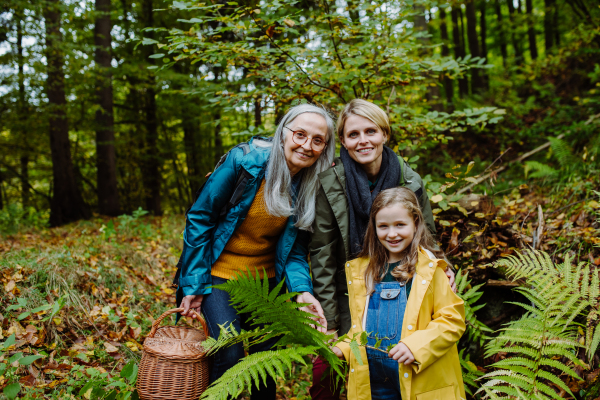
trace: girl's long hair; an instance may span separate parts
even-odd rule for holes
[[[276,129],[267,168],[264,195],[267,210],[272,216],[284,217],[295,216],[295,226],[301,230],[312,231],[312,226],[315,216],[316,196],[320,187],[318,174],[329,168],[332,164],[335,153],[335,124],[329,113],[324,108],[309,104],[302,104],[293,107],[284,115]],[[286,136],[291,133],[284,129],[298,116],[305,113],[312,113],[320,115],[325,119],[327,126],[327,146],[313,165],[301,171],[301,181],[295,204],[293,204],[291,191],[292,183],[292,177],[286,162],[284,147]]]
[[[432,235],[426,225],[416,195],[409,189],[402,186],[381,191],[374,200],[372,205],[367,229],[362,250],[358,257],[370,259],[365,271],[365,282],[368,296],[373,293],[375,284],[381,281],[386,271],[386,266],[389,258],[388,251],[378,239],[376,228],[376,215],[381,209],[399,204],[405,208],[413,219],[416,228],[413,240],[405,251],[403,261],[391,271],[393,277],[406,281],[414,276],[420,248],[429,250],[438,258],[446,260],[443,251],[439,250]]]

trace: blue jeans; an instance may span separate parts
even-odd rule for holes
[[[396,345],[400,340],[403,319],[406,308],[407,299],[405,286],[397,282],[383,282],[375,284],[375,291],[371,296],[368,308],[365,330],[368,334],[368,345],[374,346],[378,340],[382,340],[378,349],[386,350],[389,345]],[[398,362],[391,358],[386,353],[366,348],[370,374],[371,394],[373,400],[382,400],[401,399]]]
[[[205,296],[202,303],[202,312],[207,323],[211,337],[218,338],[220,331],[219,325],[224,325],[228,326],[231,322],[239,333],[241,329],[250,330],[257,326],[250,326],[249,314],[238,314],[230,303],[230,297],[228,292],[213,288],[211,293]],[[238,344],[219,350],[214,356],[214,361],[209,380],[211,384],[221,377],[227,370],[235,365],[241,359],[245,356],[244,351],[243,344],[239,343]],[[252,390],[251,399],[256,400],[263,399],[267,400],[276,398],[276,382],[268,376],[266,388],[262,382],[258,389],[253,385]],[[258,352],[270,350],[279,339],[275,338],[265,342],[250,347],[249,352],[251,354]],[[218,285],[226,282],[228,280],[212,276],[213,285]],[[269,285],[270,291],[274,289],[277,283],[275,277],[269,280]]]

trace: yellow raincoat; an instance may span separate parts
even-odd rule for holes
[[[402,326],[401,341],[410,349],[419,365],[413,363],[409,365],[400,364],[399,369],[402,400],[453,400],[466,399],[456,343],[465,331],[465,315],[463,301],[452,291],[444,271],[447,265],[445,261],[437,259],[430,253],[422,249],[419,258],[406,308]],[[352,328],[348,334],[350,338],[356,333],[363,332],[362,321],[366,300],[366,292],[364,272],[369,260],[363,258],[346,262],[346,273],[352,322]],[[358,361],[351,351],[348,343],[342,342],[336,346],[344,352],[345,359],[349,361],[350,371],[348,385],[348,400],[371,400],[371,393],[367,355],[364,347],[360,347],[363,365],[359,365]]]

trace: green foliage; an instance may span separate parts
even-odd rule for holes
[[[212,354],[220,348],[229,346],[235,343],[244,342],[245,346],[274,338],[278,338],[275,350],[248,355],[208,388],[201,398],[225,399],[239,395],[245,389],[252,390],[252,383],[257,383],[260,379],[265,380],[268,375],[275,379],[279,376],[284,376],[286,371],[291,370],[292,361],[303,363],[302,357],[310,354],[322,356],[329,364],[340,380],[344,375],[343,364],[331,350],[327,342],[334,336],[322,333],[312,327],[314,323],[313,315],[299,309],[306,304],[290,301],[299,294],[289,293],[281,294],[282,282],[270,292],[268,278],[254,277],[249,273],[238,273],[237,279],[233,279],[214,287],[228,292],[232,303],[238,313],[250,313],[248,318],[258,330],[237,332],[231,327],[222,327],[219,338],[206,344]]]
[[[459,352],[459,360],[461,367],[465,390],[469,395],[473,396],[473,392],[470,388],[477,388],[481,385],[475,381],[485,374],[478,370],[476,365],[470,361],[470,357],[467,353],[466,357],[464,356],[465,348]]]
[[[471,282],[468,278],[468,271],[463,274],[463,270],[459,270],[456,275],[457,295],[464,301],[466,325],[467,325],[466,334],[469,341],[478,341],[481,346],[483,345],[484,341],[488,339],[487,335],[493,331],[477,319],[475,312],[484,307],[485,307],[485,304],[474,305],[480,299],[483,294],[483,290],[480,289],[486,284],[484,283],[475,286],[471,286]]]
[[[135,385],[138,369],[136,361],[129,361],[123,368],[119,374],[111,374],[107,372],[103,372],[93,367],[89,368],[77,365],[73,369],[68,383],[72,392],[74,388],[81,388],[76,392],[81,398],[111,400],[138,400],[139,397],[135,389]]]
[[[469,128],[480,130],[487,125],[499,122],[504,111],[494,107],[474,107],[452,112],[433,111],[426,99],[431,86],[435,87],[442,75],[454,78],[462,77],[470,68],[486,68],[484,59],[468,55],[460,60],[436,54],[426,33],[419,31],[414,21],[424,19],[424,6],[400,0],[390,2],[348,3],[348,13],[340,13],[337,6],[327,1],[317,1],[312,8],[300,7],[300,1],[267,3],[258,9],[253,3],[233,2],[212,4],[180,1],[173,2],[171,9],[190,16],[180,20],[186,28],[156,29],[155,32],[169,32],[164,42],[143,38],[142,45],[156,45],[160,52],[150,57],[161,58],[164,64],[151,67],[160,71],[181,64],[213,65],[219,71],[235,77],[236,90],[226,90],[221,86],[192,89],[191,93],[205,95],[215,105],[237,106],[259,99],[275,105],[276,111],[305,100],[338,110],[352,98],[363,98],[371,100],[388,110],[396,137],[392,140],[403,148],[447,142],[453,135]],[[215,70],[203,69],[203,78],[211,81]]]
[[[531,251],[501,259],[493,265],[505,269],[509,278],[525,280],[525,285],[515,290],[524,296],[530,303],[516,303],[528,311],[522,318],[509,324],[496,338],[490,341],[486,347],[486,357],[506,352],[507,357],[492,365],[496,370],[487,374],[481,379],[488,379],[478,392],[486,392],[486,398],[495,398],[491,395],[501,393],[512,398],[524,398],[557,399],[561,398],[552,387],[556,386],[573,396],[569,388],[557,375],[564,374],[575,379],[579,379],[572,366],[587,367],[577,356],[577,348],[585,347],[590,362],[598,347],[598,323],[599,287],[598,274],[594,270],[590,275],[590,266],[586,263],[572,265],[568,257],[562,264],[555,264],[546,252]],[[585,346],[576,339],[580,321],[587,327]]]
[[[36,209],[32,207],[28,207],[24,209],[18,204],[13,203],[8,205],[5,209],[0,209],[0,235],[7,234],[13,234],[25,228],[35,228],[40,229],[48,226],[47,220],[49,214],[45,211],[36,211]]]
[[[202,394],[201,399],[224,400],[237,397],[245,388],[251,393],[253,385],[257,387],[260,385],[261,381],[266,384],[267,375],[275,379],[280,376],[286,376],[288,372],[292,370],[292,360],[304,365],[305,363],[303,356],[316,353],[317,347],[301,347],[295,348],[291,347],[277,350],[267,351],[252,354],[245,357],[239,362],[231,368],[226,371],[221,378],[212,385]]]

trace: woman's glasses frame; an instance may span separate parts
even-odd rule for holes
[[[327,147],[328,143],[324,141],[323,140],[324,145],[320,148],[316,148],[314,141],[313,143],[313,138],[309,138],[306,132],[302,130],[294,130],[286,126],[284,127],[292,132],[292,141],[296,144],[301,146],[305,144],[309,139],[311,140],[311,148],[312,150],[317,152],[321,152]],[[304,140],[298,138],[295,136],[299,133],[305,136]],[[320,137],[317,138],[321,139]]]

